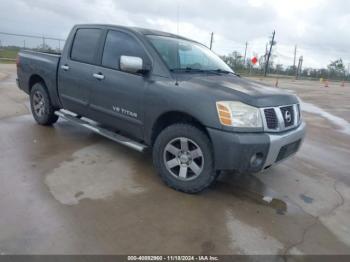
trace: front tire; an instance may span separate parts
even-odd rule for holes
[[[206,134],[194,126],[189,124],[174,124],[164,129],[157,137],[153,147],[153,158],[154,166],[164,182],[170,187],[176,190],[187,193],[197,193],[207,188],[215,181],[217,174],[214,169],[212,149],[211,143]]]
[[[45,87],[43,83],[37,83],[33,85],[33,86],[30,93],[30,101],[32,114],[36,122],[41,125],[45,125],[45,126],[54,124],[58,119],[58,116],[54,114],[55,110],[50,100],[49,96]]]

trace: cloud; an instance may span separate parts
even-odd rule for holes
[[[263,54],[271,33],[275,28],[277,45],[273,50],[277,56],[277,61],[290,66],[293,62],[294,45],[298,44],[298,55],[304,55],[304,66],[324,67],[332,60],[342,57],[346,62],[350,62],[350,55],[348,51],[350,44],[350,33],[348,27],[350,23],[350,1],[342,0],[333,1],[319,0],[251,0],[247,1],[219,0],[214,1],[192,0],[151,0],[147,1],[135,0],[124,1],[110,0],[100,1],[96,0],[54,1],[34,0],[30,1],[20,0],[2,0],[0,6],[0,31],[56,36],[65,38],[74,24],[81,23],[100,23],[117,24],[153,28],[176,33],[178,27],[180,34],[208,45],[211,31],[215,33],[214,40],[214,51],[220,54],[225,54],[235,50],[244,52],[245,42],[248,41],[248,57],[254,53]]]

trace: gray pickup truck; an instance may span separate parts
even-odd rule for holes
[[[221,170],[231,170],[250,173],[264,170],[297,152],[305,135],[305,125],[301,118],[299,102],[296,96],[246,80],[238,76],[223,61],[204,45],[177,35],[153,30],[109,25],[77,25],[72,29],[61,55],[29,51],[20,51],[17,60],[18,86],[30,96],[32,114],[37,123],[44,125],[53,125],[60,117],[87,128],[124,145],[140,151],[151,150],[156,170],[167,185],[182,192],[195,193],[207,188],[217,177]]]

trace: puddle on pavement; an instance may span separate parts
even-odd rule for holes
[[[279,197],[277,193],[270,189],[256,177],[252,175],[248,174],[237,174],[230,172],[223,172],[220,176],[216,188],[218,190],[229,192],[236,196],[240,198],[246,198],[257,203],[271,208],[275,210],[277,214],[281,215],[285,215],[288,210],[288,206],[286,202]]]
[[[109,147],[103,143],[98,143],[79,150],[74,153],[71,159],[64,161],[60,165],[47,175],[45,182],[53,196],[60,202],[67,205],[77,205],[81,199],[105,199],[112,196],[116,192],[126,195],[138,194],[145,191],[144,187],[134,181],[131,175],[133,172],[133,161],[129,159],[126,153],[127,149],[118,151],[113,146]]]
[[[300,194],[300,197],[305,203],[310,204],[314,201],[314,199],[306,195],[302,194]]]
[[[325,111],[321,108],[311,103],[301,101],[301,105],[302,111],[304,111],[310,113],[319,115],[324,118],[325,118],[340,128],[340,130],[339,131],[345,134],[350,135],[350,123],[344,119],[340,117],[334,115],[330,113]]]
[[[233,212],[225,212],[226,223],[226,227],[229,234],[229,240],[232,246],[238,246],[238,251],[236,251],[236,254],[243,255],[243,254],[256,255],[263,255],[278,254],[282,251],[284,246],[282,242],[275,237],[264,231],[264,229],[258,226],[254,226],[241,220],[236,218],[232,213]],[[267,261],[271,261],[270,257]]]

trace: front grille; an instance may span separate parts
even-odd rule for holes
[[[289,127],[293,125],[294,125],[294,120],[295,116],[294,115],[294,111],[293,106],[285,106],[280,108],[282,115],[284,121],[285,127]]]
[[[284,146],[281,148],[277,157],[276,162],[280,161],[284,159],[298,151],[301,141],[302,140],[298,140],[298,141],[292,143]]]
[[[266,122],[268,129],[277,129],[278,125],[278,121],[276,113],[274,109],[275,108],[267,108],[269,109],[264,109],[264,111]]]
[[[261,113],[263,117],[263,121],[264,129],[269,132],[280,132],[291,129],[298,126],[301,121],[300,108],[299,104],[293,104],[291,105],[279,106],[273,107],[261,108]]]

